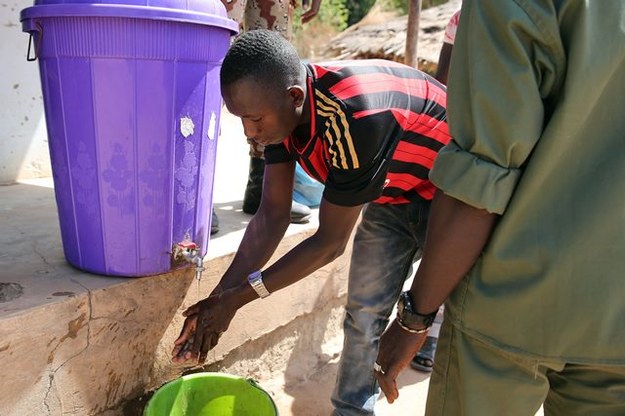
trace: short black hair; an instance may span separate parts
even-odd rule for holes
[[[286,88],[301,80],[302,64],[296,50],[289,42],[276,32],[262,29],[245,32],[234,41],[227,53],[223,61],[220,73],[221,86],[227,86],[247,77],[252,77],[261,82],[266,86]]]

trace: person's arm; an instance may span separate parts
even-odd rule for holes
[[[521,179],[526,164],[542,134],[547,114],[545,103],[564,79],[565,57],[554,33],[549,33],[550,11],[536,8],[529,14],[518,2],[502,2],[495,0],[464,0],[449,75],[448,115],[452,141],[441,150],[429,175],[430,179],[440,190],[433,202],[423,256],[410,291],[416,312],[426,314],[435,311],[462,279],[469,274],[490,238],[499,238],[495,224],[504,213]],[[378,361],[386,373],[376,372],[376,376],[390,403],[398,397],[396,379],[400,370],[408,364],[424,340],[426,334],[410,334],[394,322],[382,336]]]
[[[302,6],[305,10],[301,17],[301,20],[304,24],[310,21],[316,17],[319,11],[321,0],[313,0],[311,1],[303,1]]]
[[[432,203],[423,257],[414,278],[410,293],[414,309],[418,313],[425,315],[436,311],[460,281],[469,271],[479,256],[487,242],[498,216],[473,207],[438,191]],[[407,366],[426,340],[427,332],[417,334],[407,333],[395,320],[382,336],[378,360],[384,370],[384,374],[376,373],[381,388],[390,404],[399,396],[396,379],[401,370]]]
[[[275,251],[290,222],[290,209],[294,170],[294,162],[289,162],[266,165],[261,203],[258,210],[246,228],[244,235],[231,264],[222,277],[220,281],[207,298],[188,308],[183,314],[186,318],[179,336],[175,341],[172,356],[173,362],[182,362],[195,357],[201,363],[206,357],[198,352],[204,347],[206,352],[217,344],[219,337],[228,327],[238,308],[237,304],[240,300],[231,295],[238,289],[237,296],[245,299],[245,303],[249,302],[255,294],[249,285],[244,285],[250,273],[261,268]],[[240,291],[244,288],[249,291]]]
[[[429,220],[423,258],[415,275],[410,291],[411,298],[416,311],[423,314],[437,310],[464,276],[466,276],[481,253],[486,244],[497,219],[498,215],[470,206],[459,200],[438,191],[432,203],[431,216]]]
[[[439,56],[436,73],[434,77],[440,82],[446,85],[447,83],[449,69],[453,47],[453,44],[448,43],[444,42],[442,46],[440,51]]]
[[[442,46],[439,55],[436,73],[434,77],[443,84],[447,85],[448,75],[453,47],[455,40],[460,14],[460,10],[452,15],[445,29]]]
[[[351,207],[339,206],[322,199],[319,211],[319,227],[316,233],[302,242],[288,253],[263,272],[264,279],[270,292],[279,290],[297,281],[324,266],[343,254],[357,220],[362,209],[362,205]]]
[[[272,219],[281,222],[282,215],[287,218],[287,227],[290,209],[293,169],[293,164],[267,165],[262,200],[258,211],[249,225],[244,238],[232,264],[211,296],[188,309],[185,313],[187,320],[172,352],[174,361],[185,361],[196,357],[200,363],[205,360],[207,352],[216,345],[220,335],[227,329],[237,310],[259,297],[247,282],[247,276],[252,272],[261,268],[268,260],[275,250],[285,230],[281,224],[273,224]],[[316,233],[302,242],[269,267],[262,272],[263,282],[270,293],[277,291],[299,280],[332,261],[343,253],[355,224],[358,219],[362,206],[348,207],[341,206],[322,200],[319,212],[319,227]],[[183,356],[179,355],[185,343],[193,337],[193,345]],[[285,165],[290,165],[290,177],[285,174]],[[290,178],[290,182],[283,181],[286,176]],[[284,199],[284,194],[288,195],[288,200]],[[279,216],[275,212],[284,214]]]
[[[264,182],[261,202],[257,211],[247,226],[242,240],[231,264],[220,281],[218,288],[222,290],[229,289],[239,285],[246,280],[248,274],[263,267],[269,260],[277,248],[285,233],[290,223],[290,212],[292,200],[291,191],[293,186],[294,162],[265,164]]]
[[[269,292],[274,292],[292,284],[334,260],[343,253],[352,231],[361,211],[362,205],[351,207],[340,206],[323,199],[319,211],[319,227],[313,235],[303,241],[269,267],[263,271],[263,281]],[[261,268],[270,258],[280,241],[284,231],[278,236],[273,228],[281,228],[273,221],[280,221],[275,213],[276,209],[287,214],[279,218],[286,217],[288,226],[291,199],[284,200],[283,195],[286,184],[275,180],[284,176],[275,170],[282,169],[284,164],[268,164],[266,168],[262,202],[258,211],[248,226],[249,238],[244,239],[231,266],[220,283],[223,289],[235,288],[242,295],[240,307],[257,297],[253,292],[247,297],[247,274]],[[263,235],[267,230],[271,231],[269,236]]]

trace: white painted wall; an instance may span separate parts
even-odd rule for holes
[[[38,62],[27,62],[26,57],[28,42],[28,34],[22,32],[19,14],[21,10],[32,5],[32,0],[0,0],[0,148],[0,184],[12,183],[19,179],[51,176],[51,172],[48,149],[39,72]]]

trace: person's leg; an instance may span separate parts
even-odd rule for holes
[[[433,368],[435,355],[437,344],[437,337],[432,336],[428,335],[424,343],[419,351],[411,361],[411,367],[419,371],[426,372],[431,372]]]
[[[235,20],[239,25],[239,34],[244,30],[244,16],[247,6],[247,0],[221,0],[225,7],[229,18]]]
[[[350,265],[348,288],[348,296],[344,326],[345,339],[335,387],[332,397],[335,414],[340,416],[373,415],[374,406],[379,390],[373,372],[373,366],[378,350],[379,338],[388,323],[388,318],[397,300],[414,259],[423,241],[417,234],[424,235],[425,226],[429,204],[407,205],[399,206],[372,204],[365,209],[355,237]]]
[[[423,345],[411,362],[411,367],[419,371],[426,372],[431,372],[433,368],[438,336],[440,325],[443,320],[444,308],[440,307],[433,326],[430,330]]]
[[[544,405],[544,416],[558,416],[562,415],[573,416],[599,415],[604,416],[620,416],[625,415],[625,366],[603,366],[567,364],[562,371],[548,371],[547,375],[551,387]]]
[[[243,29],[244,14],[247,6],[247,0],[222,0],[222,2],[226,8],[229,18],[235,20],[239,25],[239,30],[242,31]],[[219,218],[216,213],[214,207],[212,210],[211,220],[210,235],[213,235],[219,232]]]
[[[212,235],[216,234],[219,230],[219,219],[216,214],[214,209],[213,207],[212,212],[210,228],[210,235]]]
[[[260,204],[262,193],[262,188],[265,164],[263,155],[264,147],[248,139],[250,160],[248,175],[248,179],[244,193],[243,203],[242,208],[243,212],[250,214],[255,214]]]
[[[281,34],[286,40],[291,40],[292,32],[292,24],[293,6],[290,0],[247,0],[245,8],[242,28],[246,31],[260,29],[271,30]],[[250,160],[248,180],[244,194],[242,211],[252,215],[257,211],[262,195],[262,186],[264,174],[264,147],[248,139],[250,146]],[[313,212],[307,206],[292,200],[291,215],[291,222],[298,224],[308,222]]]
[[[426,410],[426,416],[534,416],[547,396],[549,384],[546,374],[550,370],[561,369],[564,364],[539,361],[505,351],[484,343],[460,331],[451,324],[449,317],[444,320],[439,336],[436,360],[429,386]]]
[[[248,0],[247,6],[245,11],[244,26],[244,30],[266,29],[277,32],[282,35],[285,39],[291,41],[292,37],[292,29],[293,3],[289,0]]]
[[[248,139],[250,146],[250,162],[248,175],[248,179],[244,193],[242,208],[243,212],[253,215],[257,211],[261,201],[265,163],[263,154],[264,150],[264,146],[258,144]],[[312,212],[309,207],[294,200],[293,199],[290,214],[291,223],[299,224],[309,222]]]
[[[324,189],[324,185],[311,177],[304,170],[299,163],[296,165],[294,181],[293,200],[311,208],[315,208],[320,206],[321,201]]]

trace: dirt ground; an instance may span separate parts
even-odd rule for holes
[[[299,384],[290,386],[284,385],[284,381],[280,376],[264,383],[262,387],[270,392],[278,408],[280,416],[329,416],[332,411],[330,399],[335,380],[338,364],[340,351],[342,347],[342,337],[337,337],[324,345],[325,353],[332,357],[327,364],[318,369],[309,379]],[[376,416],[394,416],[403,415],[418,416],[424,414],[429,380],[429,374],[410,369],[406,369],[400,376],[399,383],[401,387],[399,400],[390,406],[382,396],[376,404]]]

